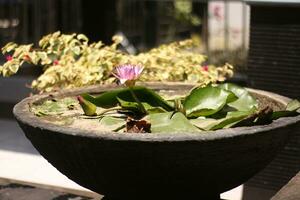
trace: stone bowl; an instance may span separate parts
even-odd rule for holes
[[[193,133],[141,134],[118,133],[90,130],[78,129],[52,124],[42,120],[29,111],[29,104],[49,98],[49,94],[31,96],[23,100],[14,107],[14,114],[25,134],[37,150],[57,169],[71,179],[84,187],[103,195],[109,199],[183,199],[202,198],[206,200],[219,199],[219,194],[243,183],[265,167],[275,156],[284,145],[299,123],[300,116],[283,118],[276,120],[270,124],[258,126],[233,128],[200,133]],[[267,104],[275,108],[283,108],[290,99],[273,93],[259,90],[249,89],[251,93],[257,97],[261,104]],[[73,96],[87,92],[92,93],[98,93],[116,88],[113,86],[99,86],[63,91],[50,94],[58,97]],[[154,83],[143,84],[157,90],[162,90],[178,92],[187,91],[192,88],[192,85],[174,83],[170,84]]]

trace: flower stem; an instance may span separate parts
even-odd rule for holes
[[[147,114],[147,112],[142,104],[135,94],[132,87],[129,87],[129,90],[131,94],[134,99],[138,104],[142,112],[142,113]]]

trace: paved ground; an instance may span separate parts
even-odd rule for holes
[[[26,153],[35,155],[39,155],[39,153],[34,149],[29,140],[27,140],[18,125],[14,120],[2,119],[0,121],[0,150],[3,151],[9,151],[22,153]]]
[[[17,123],[13,120],[3,119],[0,118],[0,177],[29,182],[34,183],[57,186],[71,189],[87,191],[88,190],[80,186],[69,179],[58,171],[43,158],[33,147],[23,134]],[[222,199],[235,200],[266,200],[270,198],[273,192],[266,191],[255,188],[244,188],[240,186],[221,195]]]
[[[0,177],[37,183],[52,185],[58,185],[64,187],[84,190],[85,189],[70,180],[58,171],[43,158],[34,148],[24,135],[16,122],[11,120],[0,120],[0,163],[1,161],[0,170]]]
[[[8,179],[4,179],[0,178],[0,199],[3,200],[101,200],[102,196],[92,194],[80,193],[76,191],[75,192],[71,190],[62,190],[59,188],[54,188],[52,187],[50,188],[44,185],[40,185],[23,182],[13,181]]]

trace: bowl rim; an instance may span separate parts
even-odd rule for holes
[[[97,93],[112,89],[116,89],[120,86],[112,85],[97,85],[95,86],[91,86],[73,89],[66,89],[55,92],[50,92],[25,98],[14,106],[13,113],[16,119],[19,123],[28,125],[43,130],[43,129],[62,134],[65,134],[73,136],[86,137],[104,140],[131,141],[158,142],[203,141],[209,141],[255,134],[264,132],[294,124],[300,122],[300,115],[293,117],[286,117],[275,120],[271,123],[272,124],[247,127],[240,127],[216,130],[217,131],[204,131],[200,133],[186,132],[188,133],[174,133],[174,132],[159,134],[138,134],[118,133],[106,131],[92,130],[87,130],[77,129],[49,123],[40,119],[29,110],[29,104],[49,97],[49,95],[60,97],[68,96],[85,93]],[[186,83],[176,82],[169,82],[165,83],[157,82],[149,82],[145,83],[139,84],[154,89],[166,90],[174,87],[178,87],[187,90],[195,86],[195,85]],[[270,92],[262,90],[247,88],[250,92],[265,96],[285,105],[291,100],[290,98]]]

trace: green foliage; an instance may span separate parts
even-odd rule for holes
[[[82,106],[84,113],[83,118],[88,119],[100,119],[98,123],[100,127],[110,131],[123,132],[125,130],[140,133],[145,130],[154,134],[159,133],[191,132],[198,133],[202,131],[211,131],[226,128],[246,126],[262,125],[270,123],[279,118],[299,115],[300,103],[297,99],[289,102],[285,110],[273,112],[270,107],[258,108],[257,100],[244,88],[231,84],[226,83],[219,85],[193,89],[184,99],[176,99],[172,105],[153,90],[140,86],[136,86],[130,89],[126,88],[109,91],[103,93],[98,96],[92,96],[88,94],[84,94],[78,97],[80,104],[85,101],[85,105],[91,104],[94,105],[91,113],[86,113],[86,108]],[[58,116],[71,109],[78,104],[73,98],[66,98],[59,100],[47,100],[39,105],[33,105],[30,110],[38,116]],[[140,104],[145,109],[146,113],[141,109]],[[102,111],[96,113],[95,104],[98,108],[97,111]],[[148,124],[151,124],[150,130]],[[97,115],[91,117],[89,115]],[[130,121],[130,126],[127,125]]]
[[[82,97],[89,101],[90,101],[97,106],[106,108],[109,107],[113,107],[117,105],[119,103],[124,106],[125,109],[132,109],[136,111],[136,107],[137,105],[129,89],[127,88],[123,88],[125,89],[119,89],[105,92],[100,95],[96,97],[87,94],[83,94]],[[169,111],[173,109],[171,105],[158,94],[154,91],[148,88],[140,86],[136,86],[132,88],[132,89],[135,94],[140,101],[148,105],[150,110],[151,109],[157,107],[162,109],[163,110]]]
[[[191,123],[202,130],[215,130],[225,128],[229,128],[233,126],[240,121],[248,116],[254,112],[252,111],[236,111],[232,112],[228,112],[226,115],[226,117],[219,119],[212,118],[208,118],[200,117],[196,119],[190,119]]]
[[[152,114],[148,115],[146,119],[150,121],[151,125],[151,132],[156,133],[162,133],[187,132],[191,133],[192,132],[200,132],[200,130],[198,129],[190,123],[188,119],[182,113],[178,112],[174,113],[175,112],[164,112],[166,113],[162,113]]]
[[[140,106],[139,103],[131,101],[122,100],[121,98],[117,98],[119,103],[121,107],[125,109],[130,110],[137,113],[143,113],[143,111]],[[160,106],[156,105],[152,105],[146,102],[141,102],[141,103],[143,107],[146,111],[149,114],[153,113],[157,113],[166,112],[166,110]]]
[[[246,89],[234,84],[228,83],[223,84],[219,85],[219,88],[225,89],[225,90],[233,92],[238,98],[237,100],[228,104],[229,106],[234,108],[240,111],[246,111],[254,109],[254,108],[258,108],[258,104],[255,98],[251,96],[247,90]]]
[[[66,98],[59,100],[53,99],[47,100],[41,104],[37,105],[33,105],[30,107],[32,112],[36,115],[39,116],[56,115],[60,115],[69,110],[71,110],[75,107],[74,106],[78,104],[78,103],[75,99],[71,98]]]
[[[105,117],[101,118],[99,122],[100,122],[100,126],[106,127],[106,129],[113,131],[117,131],[125,127],[126,123],[126,121],[122,118],[107,116],[103,116]]]
[[[57,32],[44,36],[39,42],[39,46],[34,48],[33,44],[24,45],[20,45],[13,43],[9,43],[2,48],[2,54],[13,56],[0,67],[0,73],[4,76],[10,76],[18,72],[19,68],[25,63],[42,67],[44,71],[42,75],[32,82],[32,88],[41,92],[47,92],[64,88],[72,88],[97,84],[106,84],[111,83],[115,80],[111,75],[111,71],[115,66],[128,63],[133,64],[142,64],[145,68],[141,81],[187,81],[190,83],[197,83],[202,86],[220,81],[224,81],[228,76],[233,76],[232,65],[226,64],[222,67],[210,66],[208,71],[202,70],[201,65],[206,59],[205,56],[191,50],[196,47],[196,43],[192,40],[187,40],[171,43],[166,45],[162,45],[147,52],[134,55],[125,54],[117,49],[118,44],[122,41],[122,37],[116,36],[112,37],[113,43],[110,45],[104,45],[101,41],[94,43],[90,43],[87,37],[82,34],[72,34],[68,35]]]
[[[227,103],[228,103],[232,102],[238,98],[231,92],[217,87],[207,86],[208,87],[194,89],[186,98],[183,104],[184,107],[186,111],[187,116],[190,117],[208,116],[216,113],[222,109],[225,105]]]
[[[187,24],[190,24],[194,26],[199,26],[201,23],[201,19],[196,15],[192,12],[192,1],[190,0],[175,0],[174,3],[174,14],[173,12],[175,19],[176,19]]]

